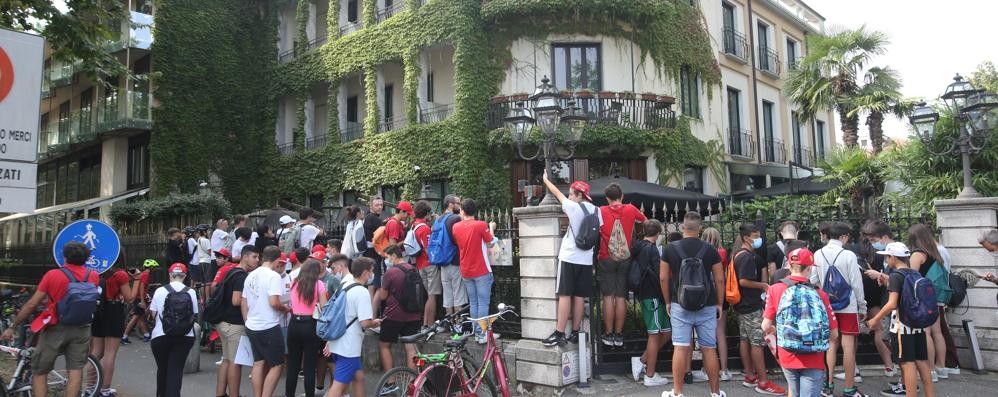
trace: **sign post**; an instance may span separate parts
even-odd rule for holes
[[[72,223],[61,230],[55,239],[53,245],[53,255],[56,262],[60,267],[64,265],[63,248],[67,243],[74,242],[83,243],[92,253],[85,263],[87,267],[101,273],[109,269],[115,263],[120,252],[120,239],[116,232],[108,225],[100,221],[89,219],[83,219]]]
[[[40,108],[44,39],[40,36],[0,29],[0,212],[30,212],[35,209],[36,181],[36,160],[40,138],[39,133]]]

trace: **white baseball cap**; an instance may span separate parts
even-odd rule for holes
[[[286,224],[295,222],[295,221],[291,216],[285,215],[279,218],[279,223],[282,225],[286,225]]]
[[[911,253],[906,245],[900,242],[891,242],[885,246],[884,250],[875,252],[878,254],[887,255],[897,257],[909,257]]]

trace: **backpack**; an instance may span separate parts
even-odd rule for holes
[[[353,323],[357,321],[356,317],[347,323],[346,318],[346,304],[347,306],[346,292],[353,288],[362,284],[354,283],[336,293],[321,311],[316,327],[317,336],[323,340],[330,341],[338,339],[344,335],[346,331]]]
[[[404,240],[403,245],[404,255],[411,257],[415,257],[422,252],[422,247],[418,240],[416,236],[416,230],[420,227],[429,227],[423,223],[419,223],[412,228],[408,231]]]
[[[949,285],[952,290],[952,294],[947,305],[951,307],[956,307],[962,304],[967,295],[968,284],[966,280],[958,275],[950,272],[949,279]]]
[[[609,258],[613,261],[624,261],[630,258],[631,254],[628,248],[626,236],[619,218],[614,220],[614,221],[608,241],[608,246],[607,246]]]
[[[922,277],[920,273],[911,269],[900,270],[904,276],[904,283],[901,294],[898,310],[899,320],[905,325],[911,328],[925,328],[934,324],[938,318],[938,310],[933,283],[928,278]]]
[[[708,273],[707,269],[703,262],[702,257],[709,245],[704,242],[695,257],[688,257],[679,242],[674,242],[675,247],[681,258],[680,269],[678,277],[677,300],[683,309],[691,311],[699,310],[711,304],[709,299],[713,292],[712,278]]]
[[[372,237],[372,243],[377,254],[382,257],[386,257],[385,249],[387,248],[390,243],[390,239],[388,238],[387,233],[386,227],[387,223],[392,221],[399,222],[396,218],[391,218],[376,229]]]
[[[575,236],[575,243],[577,248],[584,251],[592,250],[601,240],[600,231],[599,209],[590,214],[585,203],[578,203],[582,210],[584,215],[580,224],[579,233],[573,233]],[[628,249],[625,241],[625,250]]]
[[[842,249],[830,263],[822,251],[822,257],[825,257],[829,267],[827,271],[823,282],[822,289],[828,296],[831,308],[834,310],[840,310],[844,309],[849,305],[852,292],[852,287],[834,264],[839,256],[846,249]]]
[[[58,323],[70,326],[83,326],[91,323],[102,295],[98,290],[98,286],[88,282],[92,269],[87,269],[84,277],[82,281],[77,280],[67,268],[60,268],[61,272],[66,275],[69,280],[65,294],[57,304],[56,309],[58,317]]]
[[[179,291],[174,290],[172,286],[168,284],[163,286],[168,293],[165,299],[162,311],[160,317],[164,334],[168,336],[184,336],[192,330],[194,325],[195,319],[191,297],[186,286]]]
[[[226,304],[227,297],[226,290],[229,281],[233,275],[242,272],[246,272],[242,268],[234,267],[227,272],[221,283],[221,288],[212,295],[205,304],[202,315],[202,319],[207,322],[213,324],[217,324],[223,321],[226,310],[229,305]]]
[[[808,283],[801,283],[787,278],[780,280],[788,286],[783,293],[779,302],[775,322],[777,345],[787,351],[800,354],[824,352],[828,350],[830,337],[829,320],[829,315],[819,294],[816,286]]]
[[[446,221],[454,214],[448,213],[443,216],[436,219],[432,228],[428,243],[427,252],[431,265],[443,266],[450,265],[454,257],[457,253],[457,247],[454,243],[446,226]]]
[[[300,237],[303,224],[297,223],[289,230],[285,230],[279,238],[279,246],[282,252],[289,255],[292,251],[300,246]]]
[[[409,313],[423,313],[426,296],[426,292],[418,271],[413,265],[404,264],[395,266],[404,273],[404,283],[400,291],[394,291],[402,293],[396,297],[403,311]]]
[[[635,291],[640,288],[640,286],[646,274],[650,273],[654,274],[652,269],[644,263],[639,260],[634,260],[631,264],[628,270],[627,277],[628,288]],[[641,250],[649,250],[650,253],[655,253],[652,257],[655,262],[657,263],[656,257],[660,259],[657,248],[655,249],[654,245],[649,243],[648,244],[641,242],[645,240],[641,240],[635,244],[633,256],[637,259],[641,259]]]
[[[740,287],[734,265],[735,258],[741,253],[747,251],[743,249],[736,252],[729,262],[725,282],[725,298],[726,302],[732,305],[737,305],[741,299]]]
[[[935,260],[930,267],[925,277],[932,281],[935,291],[937,304],[948,304],[952,296],[953,291],[950,285],[950,275],[942,264]]]

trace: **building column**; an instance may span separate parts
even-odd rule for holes
[[[341,79],[337,91],[337,110],[339,114],[339,118],[337,121],[339,128],[341,134],[345,132],[347,127],[347,88],[345,79]]]
[[[375,68],[376,84],[376,92],[377,116],[379,127],[382,122],[386,121],[384,105],[385,103],[384,93],[385,81],[383,69],[381,66]],[[369,113],[372,109],[368,109]]]
[[[513,212],[518,221],[519,235],[521,300],[519,310],[521,317],[521,339],[516,343],[515,348],[517,382],[523,384],[539,395],[558,395],[566,386],[579,381],[579,346],[587,341],[580,340],[580,344],[569,343],[564,346],[546,347],[540,343],[555,329],[557,308],[556,286],[558,263],[557,257],[561,242],[561,219],[565,217],[559,205],[514,208]],[[589,319],[583,319],[581,331],[591,336]]]
[[[317,22],[316,18],[317,8],[315,2],[310,2],[308,6],[308,12],[309,12],[305,30],[306,32],[306,38],[309,43],[316,38],[316,30]]]
[[[129,164],[128,165],[129,139],[126,137],[112,137],[101,142],[101,153],[100,197],[109,197],[123,192],[127,189]],[[100,220],[109,223],[110,204],[100,207]]]
[[[998,258],[993,257],[979,245],[978,240],[984,232],[998,227],[998,197],[939,200],[933,201],[937,211],[937,225],[941,231],[941,243],[948,249],[952,261],[951,272],[958,273],[969,270],[981,274],[992,271],[998,266]],[[954,339],[962,368],[973,368],[974,364],[973,354],[969,348],[970,344],[963,326],[963,320],[972,320],[976,330],[976,335],[982,354],[984,369],[991,370],[998,370],[998,355],[989,353],[998,349],[998,307],[995,300],[995,290],[992,283],[981,280],[975,285],[967,286],[984,288],[968,288],[966,299],[973,304],[967,304],[966,311],[962,308],[944,313]]]
[[[315,101],[310,92],[309,92],[305,101],[304,108],[304,134],[306,142],[315,137],[314,125],[315,111]]]
[[[429,101],[426,95],[427,91],[427,83],[428,85],[427,77],[430,72],[432,72],[429,65],[428,54],[428,50],[420,50],[418,58],[420,73],[418,80],[418,91],[417,93],[418,103],[420,111],[427,109],[432,106]]]

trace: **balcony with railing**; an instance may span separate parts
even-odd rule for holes
[[[315,150],[320,149],[328,145],[329,141],[329,135],[325,133],[306,138],[305,145],[305,150]]]
[[[49,76],[50,86],[52,89],[67,85],[71,82],[76,69],[76,62],[72,63],[63,63],[53,66],[50,71],[50,78]]]
[[[87,142],[94,139],[96,136],[94,125],[95,112],[91,109],[80,109],[70,114],[70,135],[69,139],[71,144],[77,144]]]
[[[47,69],[43,76],[41,91],[41,98],[44,99],[50,98],[55,95],[53,90],[50,78],[51,74]]]
[[[747,158],[755,158],[754,151],[755,144],[753,134],[751,130],[741,129],[729,129],[728,140],[728,148],[730,156],[737,156]]]
[[[811,167],[814,162],[812,151],[807,147],[794,145],[793,150],[793,161],[799,165],[805,167]]]
[[[307,53],[319,48],[327,42],[328,36],[324,35],[316,38],[304,44],[294,43],[291,49],[278,53],[278,59],[280,63],[287,63]]]
[[[603,91],[596,93],[585,91],[571,92],[563,91],[559,106],[567,107],[569,101],[574,101],[590,119],[590,125],[610,125],[647,130],[675,127],[676,114],[670,107],[676,102],[674,97],[664,95]],[[517,94],[509,96],[504,95],[493,97],[489,109],[486,122],[489,129],[496,129],[505,125],[503,120],[516,105],[528,101],[528,94]]]
[[[778,138],[773,138],[765,142],[764,148],[765,152],[765,161],[770,163],[785,164],[786,162],[786,155],[784,143]]]
[[[405,9],[405,1],[399,1],[398,3],[390,6],[384,7],[378,10],[376,17],[377,23],[381,23],[387,20],[393,16],[399,13]]]
[[[341,132],[341,142],[344,143],[356,140],[363,138],[364,134],[364,129],[363,124],[356,122],[347,122],[345,128]]]
[[[379,128],[378,132],[387,132],[402,129],[407,125],[407,118],[403,115],[399,115],[391,118],[382,120],[379,124]]]
[[[110,40],[105,47],[109,52],[114,52],[129,48],[133,48],[146,50],[150,49],[153,42],[153,37],[152,33],[153,25],[153,16],[149,14],[135,11],[130,11],[130,20],[125,24],[123,24],[122,31],[117,34],[117,37]]]
[[[363,28],[363,22],[358,20],[354,22],[349,22],[349,21],[345,24],[340,26],[338,30],[339,30],[339,36],[344,36],[357,31]]]
[[[151,98],[150,94],[142,91],[127,91],[122,95],[113,95],[102,99],[99,103],[97,130],[100,134],[127,130],[150,130],[152,126],[151,111],[150,107]],[[126,103],[120,103],[123,99]]]
[[[277,149],[279,154],[283,156],[287,156],[293,154],[294,150],[294,143],[283,143],[285,144],[281,144],[277,145]]]
[[[731,28],[725,28],[723,32],[723,50],[725,54],[736,59],[737,60],[742,63],[746,63],[748,60],[748,43],[744,34]]]
[[[766,47],[759,47],[759,57],[757,67],[760,70],[774,77],[780,77],[780,63],[777,52],[774,49]]]
[[[441,121],[451,116],[455,106],[448,104],[438,105],[428,107],[420,110],[418,122],[422,124],[432,123]]]

